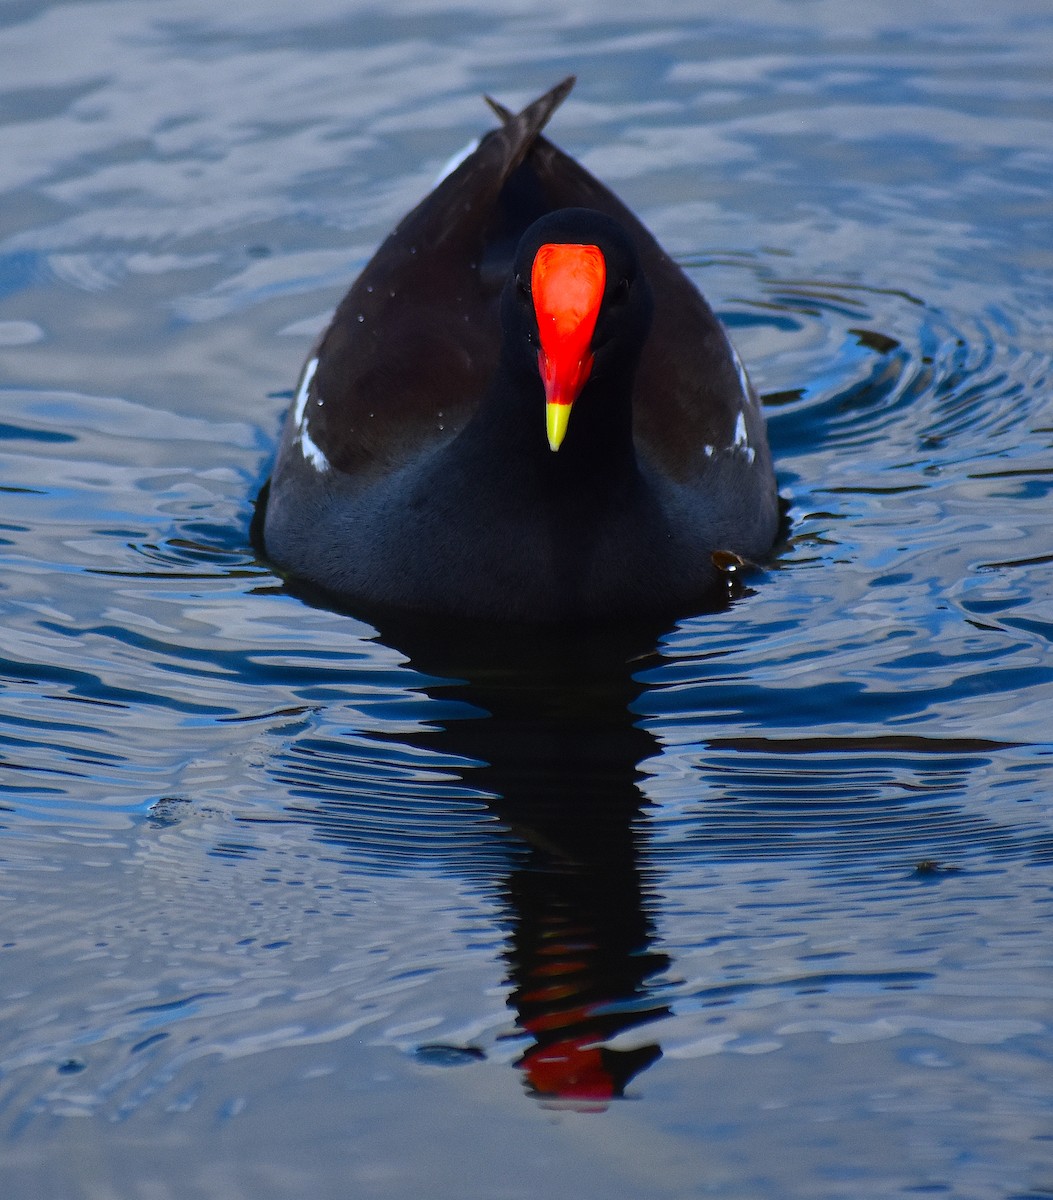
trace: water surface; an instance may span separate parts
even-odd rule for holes
[[[1050,311],[1053,17],[1025,0],[970,13],[932,1],[871,6],[750,0],[735,7],[595,5],[258,3],[238,13],[193,0],[25,1],[0,12],[0,487],[3,695],[0,827],[0,1180],[5,1194],[51,1198],[534,1197],[543,1190],[583,1197],[1053,1197],[1050,917],[1053,909]],[[253,556],[246,530],[302,357],[371,247],[420,196],[446,158],[489,123],[480,92],[523,103],[572,70],[581,80],[550,131],[639,211],[716,305],[762,393],[793,535],[725,611],[573,639],[386,626],[304,605]]]

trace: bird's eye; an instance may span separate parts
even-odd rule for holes
[[[630,283],[627,278],[621,277],[612,289],[610,296],[610,302],[614,304],[623,304],[628,300],[630,288]]]

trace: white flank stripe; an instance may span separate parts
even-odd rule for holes
[[[298,391],[296,397],[293,421],[298,427],[303,423],[310,386],[318,366],[319,358],[312,358],[305,366]]]
[[[296,398],[293,419],[298,431],[297,435],[304,458],[319,472],[328,470],[330,465],[325,455],[309,435],[306,425],[306,413],[310,386],[318,366],[318,358],[313,358],[306,364]]]
[[[326,471],[330,468],[330,464],[324,454],[311,438],[305,428],[300,435],[301,448],[305,458],[317,471],[322,472]]]
[[[749,380],[744,366],[734,346],[729,343],[738,378],[743,395],[744,400],[748,401],[751,396],[751,390]]]

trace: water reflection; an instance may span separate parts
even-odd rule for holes
[[[505,854],[487,853],[472,863],[476,879],[481,865],[506,905],[509,929],[505,953],[511,1004],[517,1014],[517,1040],[530,1039],[516,1062],[528,1090],[545,1102],[600,1109],[661,1055],[657,1044],[617,1050],[606,1044],[623,1031],[665,1015],[668,1010],[650,995],[649,980],[668,965],[667,957],[653,948],[652,907],[640,869],[643,797],[637,786],[637,764],[654,751],[653,739],[635,725],[628,706],[637,690],[631,675],[653,649],[661,629],[652,625],[540,631],[389,618],[380,622],[382,640],[409,655],[412,666],[433,679],[435,695],[463,702],[478,714],[473,719],[453,720],[440,733],[419,735],[419,744],[480,764],[468,773],[467,784],[502,826]],[[321,822],[327,842],[340,841],[340,798],[328,791],[318,808],[305,816]],[[431,1058],[443,1048],[427,1047]]]

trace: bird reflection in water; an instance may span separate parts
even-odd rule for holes
[[[631,676],[639,658],[653,650],[661,630],[654,623],[599,627],[521,628],[402,621],[382,625],[383,638],[409,655],[413,666],[433,676],[466,680],[445,692],[485,710],[487,718],[451,723],[444,736],[457,752],[487,765],[472,773],[472,783],[492,795],[491,809],[527,851],[511,868],[501,888],[512,924],[506,956],[519,1029],[533,1041],[516,1062],[530,1091],[547,1101],[601,1107],[624,1092],[631,1079],[661,1056],[655,1043],[620,1050],[607,1045],[616,1035],[666,1014],[666,1009],[649,998],[647,980],[668,966],[668,958],[651,948],[653,927],[640,867],[642,794],[636,784],[638,764],[654,751],[652,738],[635,725],[629,706],[636,689]]]
[[[663,627],[653,622],[582,628],[504,626],[389,617],[374,620],[383,641],[408,655],[412,666],[436,681],[435,696],[463,701],[487,715],[449,722],[442,731],[407,738],[481,764],[469,774],[473,794],[488,794],[487,806],[508,832],[511,853],[503,857],[498,890],[506,902],[510,931],[504,955],[509,967],[510,1003],[519,1017],[513,1038],[531,1040],[516,1062],[528,1091],[546,1103],[594,1110],[623,1095],[631,1080],[660,1057],[660,1048],[641,1033],[643,1043],[620,1049],[609,1044],[618,1036],[668,1014],[651,993],[649,981],[668,966],[668,957],[655,950],[651,899],[640,865],[644,798],[637,785],[638,764],[655,751],[652,738],[635,724],[629,705],[638,689],[632,674],[654,650]],[[335,838],[333,795],[323,801],[326,840]],[[441,1056],[442,1047],[429,1047],[426,1057]]]

